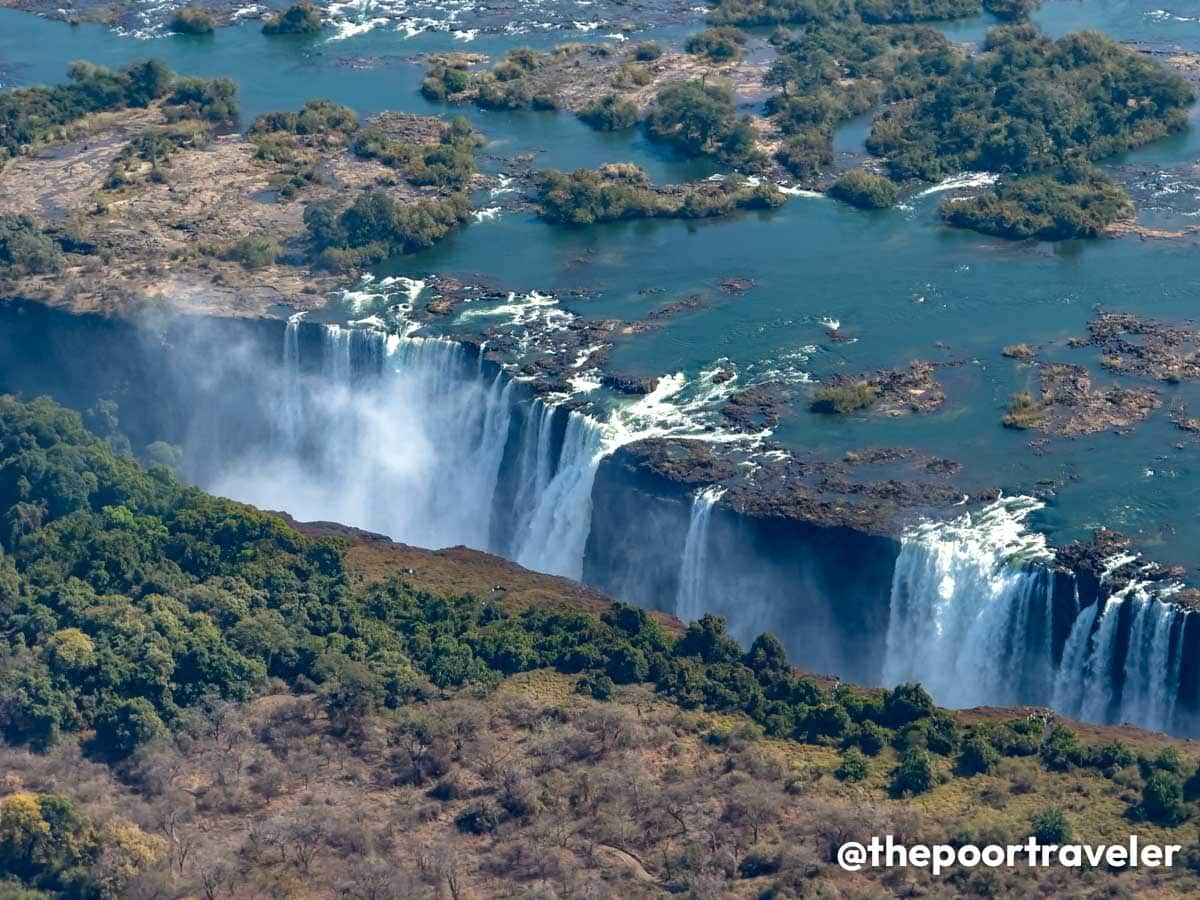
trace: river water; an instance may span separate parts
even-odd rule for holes
[[[961,461],[968,486],[999,485],[1008,495],[1038,491],[1048,502],[1029,511],[1026,522],[1055,544],[1086,536],[1099,525],[1130,533],[1147,556],[1194,566],[1200,562],[1200,444],[1169,422],[1168,408],[1177,401],[1200,413],[1200,385],[1161,385],[1164,406],[1130,434],[1049,440],[1033,449],[1029,435],[1000,427],[1008,396],[1037,386],[1037,369],[1001,357],[1002,346],[1023,341],[1039,348],[1041,359],[1088,365],[1102,384],[1121,380],[1099,369],[1095,350],[1068,348],[1099,308],[1180,321],[1192,316],[1200,287],[1200,258],[1192,239],[1015,244],[942,228],[936,211],[943,194],[935,186],[884,212],[865,213],[820,197],[796,195],[780,210],[717,222],[639,222],[568,231],[543,224],[527,213],[504,211],[485,217],[429,252],[391,261],[380,274],[420,277],[436,272],[533,296],[536,312],[636,320],[669,301],[696,294],[701,302],[656,329],[620,338],[608,366],[625,374],[671,376],[672,391],[641,407],[642,420],[610,422],[607,434],[580,437],[581,452],[592,453],[617,431],[656,433],[646,416],[685,417],[676,404],[693,400],[716,363],[737,368],[740,383],[783,380],[799,384],[925,359],[958,364],[938,371],[948,399],[934,415],[819,417],[798,404],[772,435],[784,444],[838,457],[852,448],[913,446]],[[497,57],[510,48],[623,38],[677,43],[702,23],[703,9],[682,7],[658,18],[669,23],[634,29],[612,11],[579,2],[529,3],[483,13],[446,4],[410,4],[399,24],[370,6],[337,6],[340,27],[315,39],[265,39],[253,20],[202,39],[156,34],[152,15],[143,30],[74,26],[0,9],[0,87],[59,81],[71,60],[84,59],[112,66],[154,55],[184,73],[239,81],[244,123],[262,111],[295,107],[319,95],[369,114],[388,108],[435,115],[450,111],[420,96],[421,53],[465,49]],[[532,153],[535,166],[566,169],[630,159],[661,181],[706,177],[719,171],[707,163],[677,159],[639,133],[597,134],[568,114],[463,110],[488,139],[483,166],[491,175],[513,170],[513,157]],[[1104,165],[1134,190],[1143,223],[1173,229],[1200,222],[1200,127]],[[1048,0],[1036,19],[1051,34],[1096,27],[1122,40],[1200,51],[1200,18],[1177,0]],[[839,163],[848,164],[869,130],[869,120],[855,120],[838,134]],[[1148,635],[1146,669],[1157,646],[1169,657],[1169,630],[1147,615],[1135,620]],[[946,26],[955,41],[978,42],[992,21],[982,18]],[[312,517],[337,518],[338,504],[313,496]],[[508,554],[537,566],[539,555],[515,538]],[[222,485],[233,494],[253,494],[254,479],[229,478]],[[689,533],[683,561],[702,558],[701,533]],[[1008,608],[1026,616],[1028,590],[1013,588]],[[680,597],[698,610],[697,588],[683,572]],[[748,290],[731,294],[719,285],[728,277],[753,279]],[[568,560],[543,567],[575,575],[580,546]],[[530,506],[528,532],[554,531]],[[470,537],[470,522],[445,534],[446,543]],[[498,459],[471,462],[494,481]],[[913,572],[927,564],[914,550],[902,559]],[[702,494],[696,506],[707,518],[713,497]],[[531,473],[537,471],[537,440],[529,441]],[[1146,723],[1161,727],[1170,716],[1160,710]],[[498,403],[504,385],[496,381],[487,402]],[[1036,697],[1048,703],[1053,672]],[[945,702],[975,702],[989,698],[945,696]],[[498,201],[498,195],[477,197],[479,208]],[[921,624],[892,622],[897,634]],[[1082,700],[1071,699],[1067,711],[1080,712]],[[895,678],[932,675],[896,670]],[[485,305],[463,315],[489,315]]]

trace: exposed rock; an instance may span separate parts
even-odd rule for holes
[[[752,386],[729,396],[721,408],[722,417],[733,423],[741,430],[753,433],[776,427],[779,423],[783,409],[786,404],[785,385],[773,382]]]
[[[719,284],[724,291],[731,294],[742,294],[754,287],[755,281],[751,278],[725,277],[720,280]]]
[[[1089,322],[1089,338],[1071,340],[1072,347],[1095,346],[1101,349],[1100,363],[1118,373],[1146,377],[1168,382],[1175,382],[1200,378],[1200,331],[1190,323],[1175,325],[1130,314],[1105,313]]]
[[[883,369],[868,375],[836,375],[827,380],[814,396],[823,396],[831,391],[858,391],[862,396],[861,400],[854,400],[848,410],[868,407],[889,416],[900,416],[916,412],[928,413],[937,410],[945,400],[944,391],[933,376],[935,369],[949,364],[916,360],[906,369]],[[814,408],[818,411],[827,411],[818,407],[814,400]]]
[[[308,204],[330,201],[346,205],[360,189],[379,188],[401,204],[435,196],[438,188],[413,185],[377,161],[358,158],[349,152],[344,135],[296,136],[295,156],[317,176],[306,179],[291,202],[274,195],[277,180],[288,175],[279,164],[256,158],[257,146],[241,134],[220,135],[205,143],[200,128],[195,139],[181,144],[152,174],[112,188],[108,176],[118,155],[137,134],[175,130],[158,104],[145,109],[93,116],[73,126],[73,142],[30,156],[17,157],[0,169],[0,208],[30,213],[43,225],[67,230],[76,244],[97,248],[94,254],[68,253],[65,271],[56,274],[18,276],[0,272],[0,292],[81,311],[113,312],[150,299],[179,311],[258,317],[279,303],[298,309],[317,309],[331,291],[345,286],[346,277],[296,264],[306,232],[303,217]],[[389,113],[376,120],[394,138],[419,144],[435,142],[444,125],[435,118]],[[239,239],[266,236],[277,242],[283,254],[277,262],[250,269],[224,255]]]
[[[632,396],[637,396],[649,394],[658,386],[660,379],[656,376],[630,376],[613,373],[607,373],[601,379],[601,383],[606,387],[619,393]]]
[[[1028,394],[1015,396],[1003,423],[1008,427],[1034,429],[1055,435],[1072,437],[1093,434],[1108,430],[1129,431],[1163,403],[1157,390],[1148,388],[1098,387],[1093,385],[1091,373],[1083,366],[1056,363],[1040,365],[1040,398],[1031,398]]]
[[[1008,358],[1022,360],[1028,360],[1036,357],[1036,352],[1027,343],[1020,343],[1006,346],[1002,350],[1002,355]]]

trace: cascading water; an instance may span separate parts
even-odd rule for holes
[[[1080,609],[1077,591],[1072,607],[1055,601],[1054,582],[1045,563],[1051,558],[1042,537],[1024,527],[1025,519],[1042,504],[1028,498],[1009,498],[951,522],[922,524],[904,537],[894,573],[883,677],[885,685],[919,680],[940,704],[958,707],[981,705],[1049,705],[1065,715],[1096,722],[1129,722],[1155,730],[1172,730],[1180,687],[1183,630],[1188,612],[1170,602],[1171,591],[1135,582]],[[1068,629],[1056,629],[1055,615],[1074,615]],[[1055,633],[1067,631],[1057,647]]]
[[[675,615],[685,622],[698,620],[709,610],[705,597],[704,587],[707,582],[706,569],[709,532],[708,527],[713,508],[724,493],[723,488],[707,487],[697,492],[692,504],[688,529],[685,540],[679,575],[679,585],[675,602]]]
[[[1048,616],[1040,570],[1026,567],[1020,563],[1049,557],[1042,536],[1023,530],[1023,521],[1039,504],[1019,499],[998,503],[973,516],[969,514],[951,523],[925,523],[904,537],[894,571],[883,680],[887,685],[919,680],[941,704],[956,706],[1034,702],[1020,688],[1030,677],[1048,687],[1049,627],[1038,628],[1046,641],[1029,642],[1032,621]]]

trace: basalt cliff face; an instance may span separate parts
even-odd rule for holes
[[[744,642],[765,631],[779,635],[795,664],[868,685],[922,681],[944,705],[1050,705],[1065,714],[1094,722],[1133,722],[1153,729],[1191,735],[1200,705],[1200,625],[1176,571],[1145,564],[1112,532],[1054,552],[1027,522],[1039,502],[977,490],[965,507],[954,463],[902,450],[856,451],[835,462],[806,459],[778,448],[669,436],[621,442],[612,425],[530,389],[469,344],[434,338],[387,336],[374,330],[270,319],[76,317],[32,303],[0,306],[0,390],[32,396],[45,392],[83,411],[93,429],[141,454],[155,440],[181,448],[180,473],[206,488],[302,518],[343,521],[420,547],[471,546],[549,573],[571,577],[612,596],[686,620],[716,612]]]

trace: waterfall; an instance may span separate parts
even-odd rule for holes
[[[920,681],[941,704],[954,706],[1031,703],[1029,682],[1041,682],[1048,689],[1051,628],[1039,623],[1042,616],[1049,618],[1044,573],[1016,562],[1047,558],[1044,541],[1021,528],[1024,519],[1039,506],[1035,502],[1018,499],[995,503],[976,516],[967,515],[953,522],[923,525],[904,537],[894,571],[883,674],[885,684]]]
[[[883,673],[884,684],[921,681],[938,703],[954,707],[986,705],[1049,705],[1065,715],[1098,723],[1128,722],[1154,730],[1170,730],[1174,724],[1182,664],[1182,638],[1187,612],[1169,601],[1171,590],[1134,582],[1081,609],[1076,592],[1073,619],[1061,649],[1054,646],[1054,584],[1045,564],[1050,560],[1043,538],[1023,527],[1026,518],[1041,505],[1027,498],[1009,498],[950,522],[922,524],[905,535],[894,571]],[[1104,573],[1106,577],[1119,567],[1114,564]]]
[[[591,491],[597,467],[604,453],[601,428],[595,420],[576,411],[570,411],[556,470],[545,486],[532,495],[531,509],[519,522],[516,561],[528,567],[577,579],[581,576],[583,557],[591,521]]]
[[[708,538],[708,526],[714,506],[724,493],[723,488],[709,487],[698,491],[693,500],[688,529],[686,534],[679,574],[679,581],[674,610],[676,616],[687,623],[700,619],[708,609],[705,598],[704,587],[707,582],[706,569]]]

